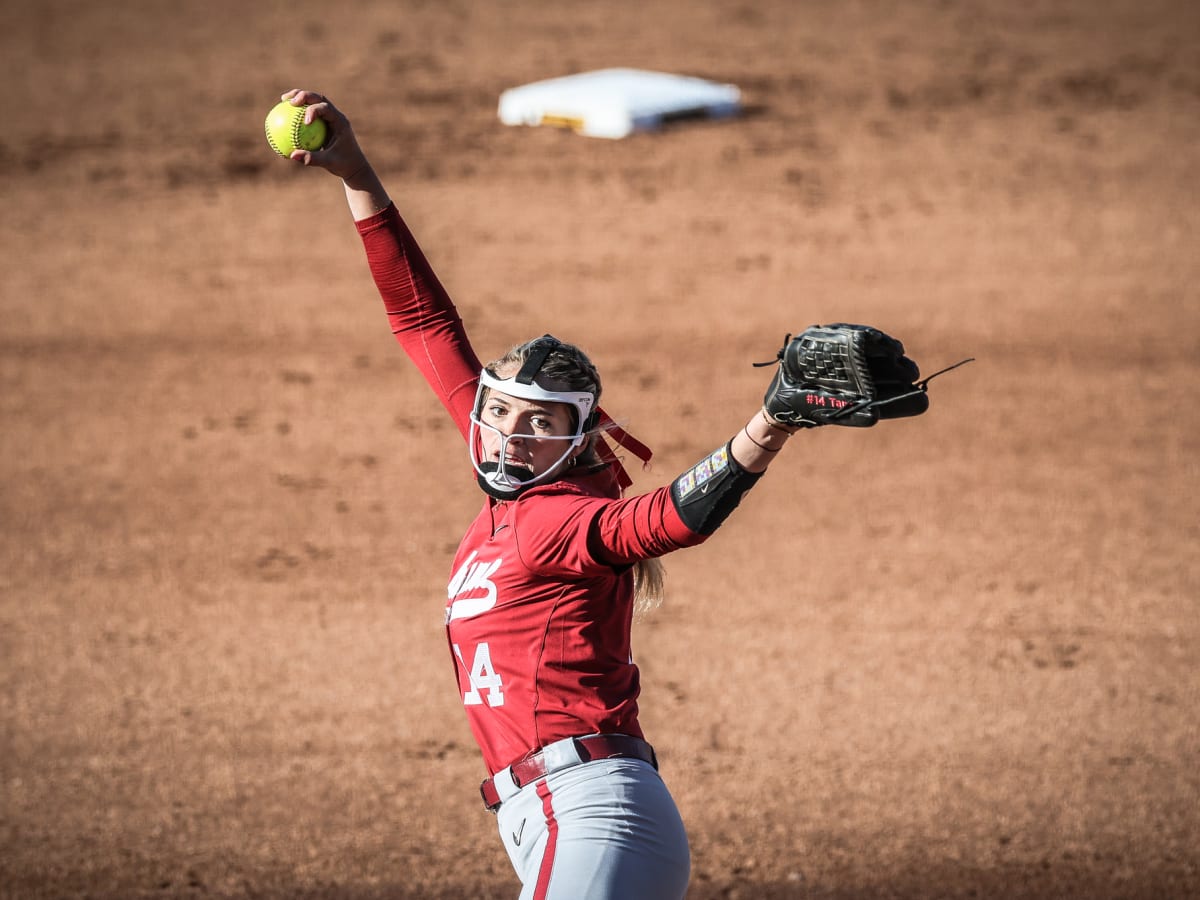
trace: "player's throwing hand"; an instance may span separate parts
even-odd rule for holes
[[[295,149],[289,157],[305,165],[322,168],[343,179],[351,179],[368,164],[347,117],[322,95],[312,91],[293,89],[283,94],[281,100],[289,101],[296,106],[306,106],[305,121],[312,122],[316,117],[325,120],[329,134],[320,150]]]

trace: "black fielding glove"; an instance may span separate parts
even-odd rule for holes
[[[928,408],[927,383],[934,375],[919,382],[919,366],[906,355],[902,342],[872,327],[854,324],[838,323],[829,325],[814,325],[795,337],[788,336],[773,362],[756,365],[779,365],[764,398],[764,409],[773,419],[792,427],[813,427],[830,424],[854,427],[873,427],[879,420],[922,415]]]

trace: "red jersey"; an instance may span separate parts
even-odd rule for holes
[[[565,474],[559,481],[530,488],[511,501],[488,498],[457,549],[448,589],[445,623],[458,684],[472,730],[491,774],[531,751],[565,737],[616,732],[642,737],[637,718],[639,675],[630,650],[633,586],[632,563],[704,541],[680,520],[667,487],[625,500],[612,467],[590,472]],[[457,311],[393,205],[382,213],[356,223],[394,333],[466,438],[481,365],[468,340]]]

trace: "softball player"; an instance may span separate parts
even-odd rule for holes
[[[631,657],[630,634],[635,597],[651,600],[662,584],[654,565],[667,552],[701,543],[725,520],[796,429],[757,406],[740,432],[667,487],[624,499],[628,479],[607,441],[612,440],[646,460],[650,451],[615,426],[599,406],[601,380],[581,350],[547,335],[522,344],[487,366],[480,365],[454,306],[363,154],[347,119],[321,95],[293,90],[283,96],[327,121],[331,136],[319,152],[296,151],[292,158],[342,177],[346,197],[394,333],[467,441],[473,473],[486,498],[457,550],[451,569],[445,617],[448,646],[462,703],[489,775],[480,788],[485,806],[497,814],[498,831],[523,887],[521,899],[683,898],[691,863],[684,827],[638,722],[639,672]]]

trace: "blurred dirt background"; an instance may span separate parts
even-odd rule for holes
[[[694,898],[1200,897],[1198,474],[1200,10],[1184,0],[821,2],[229,2],[4,2],[0,7],[0,56],[8,85],[0,176],[0,772],[0,896],[9,897],[511,898],[518,887],[476,790],[483,769],[461,714],[440,625],[452,548],[480,502],[456,437],[390,337],[337,181],[274,158],[262,137],[262,117],[287,87],[323,90],[348,113],[487,357],[546,329],[587,347],[607,376],[606,406],[658,452],[635,489],[658,487],[738,428],[767,382],[749,363],[771,358],[784,334],[822,320],[866,321],[899,335],[928,372],[969,355],[979,361],[934,383],[931,414],[868,431],[825,429],[802,435],[711,543],[668,559],[668,604],[635,626],[645,726],[690,828]],[[748,108],[737,121],[688,123],[616,143],[498,124],[499,92],[527,81],[617,64],[678,72],[739,84]]]

